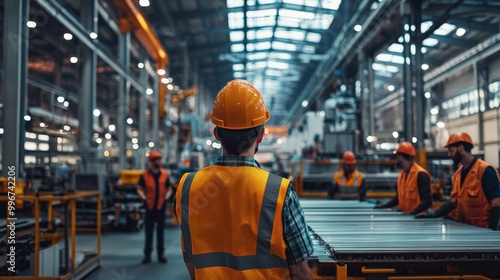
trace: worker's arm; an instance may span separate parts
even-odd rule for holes
[[[431,210],[427,213],[422,214],[418,214],[414,217],[416,218],[437,218],[445,215],[455,209],[455,204],[450,200],[446,200],[440,207],[433,211]]]
[[[286,246],[285,253],[290,275],[292,279],[313,279],[312,274],[308,265],[307,260],[314,250],[311,238],[309,234],[305,220],[304,214],[295,192],[292,183],[289,184],[283,208],[282,216],[283,222],[283,233]]]
[[[396,196],[392,198],[388,201],[384,203],[377,204],[374,208],[375,209],[389,208],[397,206],[399,203],[398,193],[397,190],[397,185],[396,187]]]
[[[292,280],[312,280],[313,278],[307,260],[306,260],[294,265],[290,265],[289,268],[290,275]]]
[[[145,185],[145,181],[143,176],[141,175],[140,179],[137,185],[137,193],[139,197],[143,200],[146,200],[146,196],[144,191]]]
[[[365,181],[363,178],[361,185],[358,190],[359,197],[359,201],[365,201],[366,199],[367,188],[365,182]]]
[[[431,180],[429,176],[424,172],[419,172],[417,178],[417,183],[420,200],[420,202],[418,206],[411,211],[408,214],[415,215],[425,211],[431,207],[432,205],[431,182]]]
[[[489,222],[489,228],[494,230],[498,230],[498,225],[500,218],[500,185],[498,176],[493,167],[489,166],[485,171],[481,179],[482,188],[485,195],[490,203],[491,208]]]

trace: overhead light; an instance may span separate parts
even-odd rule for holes
[[[101,113],[99,109],[94,109],[93,111],[93,115],[96,117],[100,116]]]
[[[357,32],[360,32],[362,30],[362,26],[358,24],[354,26],[354,30]]]
[[[417,138],[416,137],[412,137],[412,141],[413,143],[417,143]]]
[[[426,99],[429,99],[431,97],[431,93],[429,92],[425,92],[424,95]]]
[[[113,124],[110,124],[108,127],[109,131],[114,132],[116,128],[117,127]]]
[[[164,84],[168,84],[168,78],[163,77],[161,80],[162,83]]]
[[[25,121],[30,121],[31,120],[31,116],[27,115],[25,115],[24,118]]]
[[[466,32],[467,31],[463,28],[458,28],[456,31],[456,35],[460,37],[464,35]]]
[[[127,122],[129,125],[133,123],[133,119],[129,117],[128,119],[127,117]]]
[[[46,125],[44,122],[40,122],[39,125],[39,126],[43,128],[47,126]]]
[[[57,100],[59,103],[63,103],[65,100],[66,99],[62,96],[58,96],[57,99]]]
[[[421,70],[425,70],[424,71],[429,69],[429,65],[427,64],[422,64],[421,68],[423,69]]]
[[[67,40],[67,41],[72,40],[73,36],[71,33],[64,33],[63,36],[64,39]]]
[[[93,32],[92,31],[89,35],[91,39],[96,39],[98,37],[97,33]]]
[[[139,147],[139,145],[137,144],[133,144],[132,147],[133,149],[137,150]]]
[[[3,134],[4,134],[4,129],[2,128],[0,128],[0,135]]]
[[[138,139],[134,137],[134,138],[131,139],[131,141],[133,144],[137,144],[138,143]]]
[[[166,74],[166,71],[163,69],[158,69],[157,71],[158,75],[160,75],[161,76]]]
[[[173,90],[174,86],[172,84],[168,84],[167,87],[168,90]]]
[[[101,138],[97,138],[96,140],[95,138],[96,143],[101,144],[102,143],[102,139]]]
[[[399,135],[398,131],[393,131],[392,134],[393,138],[397,139],[399,136]]]
[[[27,21],[26,25],[28,26],[26,27],[32,28],[36,28],[37,25],[36,22],[32,21]]]
[[[153,90],[151,88],[147,88],[149,89],[146,89],[146,94],[148,95],[152,95],[153,94]]]
[[[439,112],[439,108],[440,107],[436,106],[434,107],[430,110],[431,115],[432,114],[433,115],[437,115]]]
[[[137,63],[139,64],[137,65],[139,69],[145,68],[144,67],[144,63],[140,62],[141,63]]]
[[[394,85],[390,85],[387,87],[390,92],[391,90],[391,92],[395,90],[395,86]]]
[[[139,0],[139,5],[142,7],[146,7],[150,6],[150,4],[149,0]]]
[[[445,127],[445,123],[441,121],[440,121],[436,123],[436,126],[440,128],[444,128]]]
[[[109,139],[108,140],[112,138],[112,135],[110,133],[106,133],[105,135],[105,139]]]
[[[150,141],[148,144],[149,147],[152,148],[154,147],[154,142]]]
[[[74,56],[72,57],[70,57],[70,62],[74,64],[78,62],[78,58]]]
[[[69,106],[69,102],[68,101],[64,101],[63,104],[64,107],[68,107]]]
[[[71,129],[72,128],[68,125],[64,125],[63,129],[66,131],[70,131]]]
[[[307,107],[308,106],[308,102],[309,101],[306,100],[302,101],[302,105],[301,103],[302,107]]]

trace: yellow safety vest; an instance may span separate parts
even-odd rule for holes
[[[285,253],[286,245],[284,241],[282,212],[286,194],[290,181],[259,168],[248,166],[211,166],[194,173],[185,174],[181,179],[176,194],[176,213],[182,230],[182,246],[185,262],[193,262],[195,269],[195,279],[290,279]]]

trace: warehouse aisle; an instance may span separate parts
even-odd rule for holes
[[[154,251],[152,255],[152,263],[142,266],[141,261],[143,256],[144,232],[142,231],[136,233],[120,232],[115,232],[103,233],[101,241],[101,268],[96,270],[84,279],[89,280],[155,280],[160,279],[185,280],[190,279],[184,264],[180,247],[180,227],[176,226],[168,226],[165,231],[165,244],[166,256],[168,260],[167,264],[158,263]],[[78,239],[78,244],[93,246],[95,240],[94,236],[84,236]]]

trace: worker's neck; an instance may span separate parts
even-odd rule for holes
[[[461,163],[463,167],[467,167],[474,159],[474,156],[470,153],[465,153],[463,157],[462,158]]]

